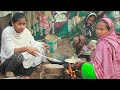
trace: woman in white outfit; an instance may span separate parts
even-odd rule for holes
[[[45,61],[46,59],[40,55],[45,55],[45,50],[49,50],[49,45],[44,43],[45,42],[38,42],[34,40],[34,38],[30,32],[26,27],[26,19],[24,14],[19,12],[18,12],[14,14],[12,18],[12,26],[9,26],[4,29],[2,33],[1,50],[1,61],[2,59],[1,71],[4,75],[5,72],[6,76],[8,72],[12,72],[17,75],[29,75],[35,70],[36,66],[40,64],[40,63]]]

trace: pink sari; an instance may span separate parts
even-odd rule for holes
[[[97,46],[95,50],[91,55],[91,63],[93,64],[96,75],[98,79],[120,79],[120,39],[118,39],[118,37],[115,33],[113,24],[111,20],[107,18],[101,18],[103,19],[107,22],[110,28],[110,30],[109,34],[103,37],[98,39],[98,41]]]

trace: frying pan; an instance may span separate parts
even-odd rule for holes
[[[81,59],[76,57],[75,58],[75,54],[72,58],[69,58],[68,56],[61,54],[57,54],[56,56],[51,59],[49,57],[48,60],[51,64],[58,64],[63,65],[61,64],[67,63],[74,64],[76,62],[81,61]]]
[[[57,64],[62,65],[66,62],[64,61],[60,61],[58,62],[53,60],[47,59],[51,64]]]
[[[58,53],[60,54],[55,54],[57,55],[53,56],[53,59],[47,58],[48,61],[52,64],[57,64],[62,65],[67,62],[64,60],[70,58],[66,55],[62,54]]]

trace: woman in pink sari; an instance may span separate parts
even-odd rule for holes
[[[98,39],[97,46],[95,50],[91,53],[91,62],[83,62],[85,61],[75,63],[74,66],[80,69],[81,69],[82,77],[85,79],[120,79],[120,40],[116,34],[114,30],[114,26],[111,20],[107,18],[101,18],[98,22],[96,28],[96,32]]]

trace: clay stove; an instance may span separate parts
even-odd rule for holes
[[[40,74],[40,79],[64,79],[64,66],[63,65],[53,64],[45,64],[43,67],[43,69],[41,73]]]
[[[73,64],[65,63],[63,65],[55,64],[47,64],[43,65],[43,69],[40,73],[40,79],[77,79],[81,78],[81,74],[80,73],[77,69],[75,69]]]

